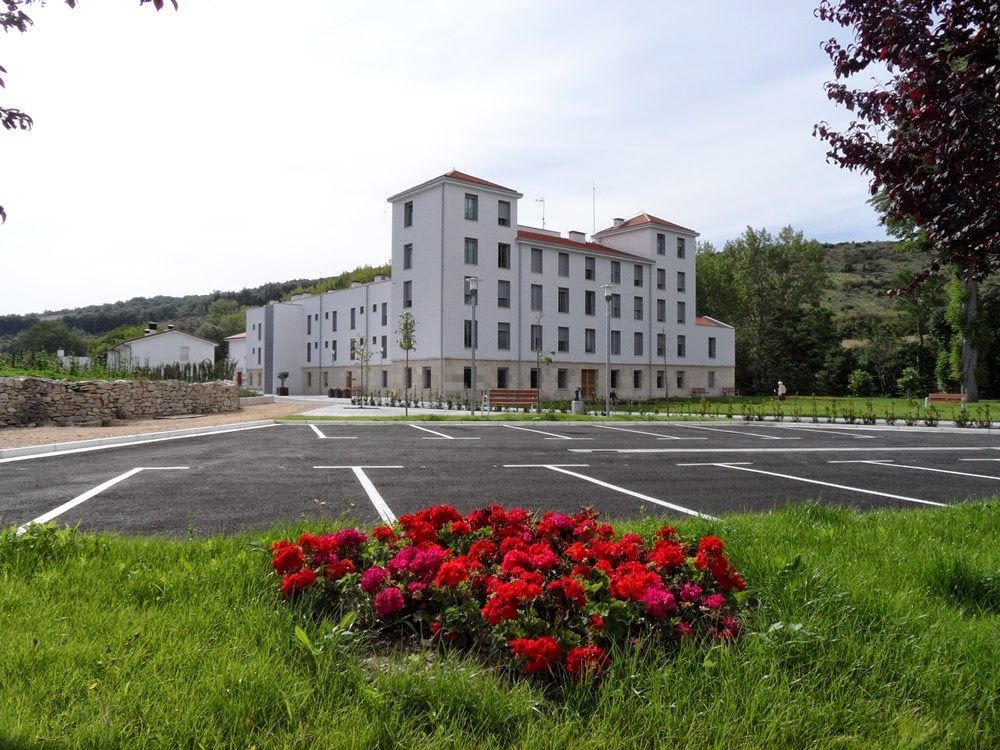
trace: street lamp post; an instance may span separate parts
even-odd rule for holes
[[[605,410],[606,416],[610,417],[611,400],[610,389],[611,335],[611,322],[612,284],[602,285],[602,289],[606,303],[606,368],[605,389],[606,393],[605,402]]]
[[[470,276],[466,278],[472,303],[471,336],[471,367],[470,400],[471,413],[474,417],[476,409],[476,385],[477,381],[476,360],[477,333],[476,326],[476,310],[478,298],[478,288],[479,278],[475,276]]]

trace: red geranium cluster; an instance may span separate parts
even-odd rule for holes
[[[662,526],[650,540],[634,533],[619,536],[590,509],[574,515],[547,512],[539,519],[526,510],[490,506],[464,515],[444,504],[401,517],[397,524],[376,526],[370,537],[355,528],[321,536],[305,534],[295,543],[282,540],[271,545],[272,563],[286,597],[309,595],[318,606],[357,611],[360,622],[390,632],[404,633],[403,622],[423,630],[439,642],[464,646],[488,646],[527,673],[553,674],[561,669],[576,679],[593,679],[607,669],[611,647],[703,636],[725,641],[739,635],[733,590],[743,590],[745,583],[726,556],[723,540],[708,535],[695,544],[683,541],[672,527]]]

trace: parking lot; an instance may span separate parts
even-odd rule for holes
[[[569,511],[588,504],[611,518],[635,517],[641,513],[716,517],[731,513],[766,510],[808,499],[866,509],[881,507],[924,508],[995,496],[1000,489],[1000,440],[993,434],[820,425],[727,422],[715,423],[402,423],[278,424],[172,440],[145,435],[134,444],[0,460],[0,523],[21,525],[51,520],[88,529],[177,536],[262,529],[299,518],[345,517],[363,523],[391,520],[429,504],[450,503],[464,511],[490,503]]]

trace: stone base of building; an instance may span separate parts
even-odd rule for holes
[[[601,399],[605,393],[605,366],[591,363],[554,362],[550,365],[540,365],[538,380],[534,374],[536,361],[518,363],[504,360],[476,360],[476,381],[480,392],[495,388],[540,388],[544,400],[572,400],[578,387],[584,400]],[[665,377],[663,365],[612,363],[612,390],[619,399],[644,399],[668,396],[672,398],[732,395],[735,384],[735,367],[696,365],[667,365]],[[404,363],[371,364],[368,368],[343,366],[303,368],[301,374],[302,388],[291,395],[326,395],[330,389],[349,389],[353,392],[403,394],[405,386]],[[437,397],[460,399],[468,394],[470,361],[450,358],[430,360],[413,358],[410,362],[410,390],[424,400]],[[248,369],[248,387],[264,389],[262,369]]]

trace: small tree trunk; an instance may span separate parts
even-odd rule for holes
[[[967,278],[963,283],[966,293],[962,311],[962,337],[961,354],[963,378],[963,389],[968,403],[978,402],[978,386],[976,378],[976,372],[978,361],[978,350],[976,344],[976,334],[978,311],[978,282],[971,278]]]
[[[408,418],[408,394],[407,373],[409,369],[408,360],[408,356],[409,350],[406,350],[405,355],[404,384],[404,415]]]

